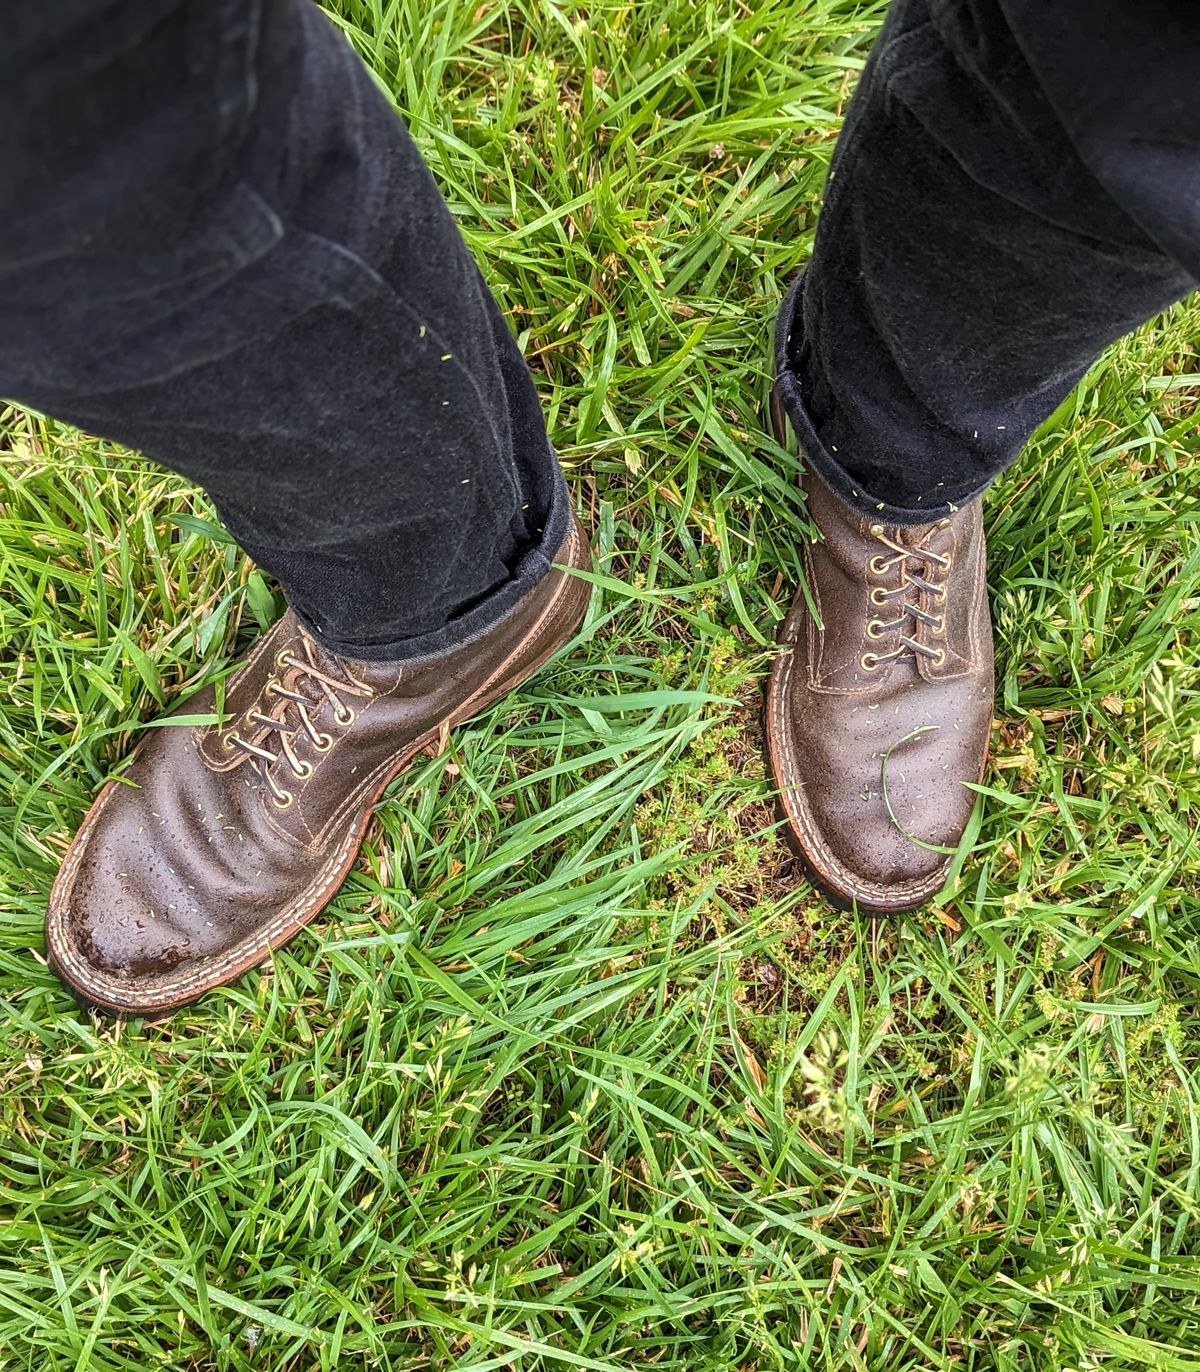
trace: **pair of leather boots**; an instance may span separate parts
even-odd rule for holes
[[[222,725],[150,729],[123,775],[103,788],[66,855],[47,910],[47,943],[53,968],[84,1002],[120,1015],[164,1015],[261,963],[328,905],[355,859],[375,803],[415,756],[526,679],[572,635],[587,607],[588,540],[575,524],[557,555],[556,566],[505,618],[470,641],[434,656],[390,664],[343,660],[322,650],[289,611],[253,648],[227,685]],[[876,913],[911,910],[938,893],[970,814],[986,754],[992,711],[992,657],[979,500],[923,526],[885,526],[854,510],[809,470],[803,478],[811,518],[820,534],[803,555],[809,598],[801,591],[786,619],[768,689],[765,732],[770,765],[792,836],[814,881],[838,902]],[[186,702],[189,715],[216,710],[211,686]]]

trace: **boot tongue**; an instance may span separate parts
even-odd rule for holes
[[[280,682],[283,689],[304,695],[312,704],[313,709],[318,709],[330,703],[326,691],[332,691],[344,705],[392,690],[398,682],[401,669],[400,664],[393,662],[376,663],[340,657],[322,648],[302,627],[299,632],[299,646],[288,656],[300,666],[288,666]],[[283,701],[298,708],[300,703]]]
[[[385,660],[379,661],[336,656],[325,649],[301,628],[300,636],[311,652],[313,665],[324,674],[338,681],[367,688],[377,694],[385,694],[395,689],[403,672],[405,664],[399,661]],[[304,655],[302,648],[294,655],[300,658]]]

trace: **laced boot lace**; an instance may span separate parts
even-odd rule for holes
[[[344,671],[338,676],[316,665],[312,645],[302,638],[303,658],[288,648],[276,655],[275,670],[264,685],[259,701],[248,710],[244,720],[262,735],[257,742],[234,732],[226,736],[225,747],[241,752],[270,792],[275,806],[287,810],[294,802],[295,794],[280,785],[272,769],[282,760],[297,781],[307,780],[313,773],[313,765],[300,759],[293,746],[300,732],[306,733],[315,751],[325,754],[335,743],[332,735],[319,731],[309,711],[327,701],[332,706],[334,723],[347,729],[356,719],[355,711],[343,698],[369,699],[374,693],[371,688]],[[316,695],[307,694],[298,688],[303,684],[315,687]],[[275,742],[279,752],[272,751],[267,742]]]
[[[893,619],[873,617],[866,626],[867,637],[876,640],[892,639],[896,646],[887,651],[867,652],[860,657],[860,665],[866,671],[875,671],[883,664],[911,653],[914,658],[923,657],[940,667],[947,657],[943,646],[935,647],[917,638],[913,626],[926,625],[935,637],[945,630],[945,613],[932,613],[926,604],[944,605],[947,594],[944,582],[933,578],[947,575],[953,558],[930,550],[924,542],[909,546],[892,539],[883,525],[875,524],[869,529],[871,534],[891,555],[876,554],[869,561],[869,571],[880,581],[870,590],[870,602],[873,607],[892,609]],[[899,584],[890,587],[885,581],[894,568],[900,568]],[[944,518],[934,528],[943,529],[951,522]]]

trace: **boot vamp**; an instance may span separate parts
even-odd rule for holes
[[[841,863],[865,879],[889,884],[918,879],[936,870],[959,840],[974,805],[974,792],[963,782],[977,782],[990,723],[991,681],[959,680],[952,683],[925,682],[911,661],[893,663],[887,681],[869,694],[850,696],[802,689],[793,696],[793,731],[803,768],[805,798],[824,842]]]
[[[71,894],[71,925],[81,951],[99,969],[133,975],[161,973],[184,961],[221,952],[257,931],[311,883],[318,861],[274,822],[251,768],[214,773],[199,760],[192,727],[167,725],[148,732],[123,780],[112,784],[99,804],[79,858],[79,870]],[[189,714],[213,709],[211,688],[187,703]]]

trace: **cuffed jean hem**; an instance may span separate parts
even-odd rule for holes
[[[296,606],[291,607],[305,629],[324,650],[339,657],[360,661],[387,662],[412,660],[442,653],[462,646],[487,632],[528,595],[553,568],[555,560],[570,532],[572,517],[570,496],[562,475],[558,472],[540,543],[522,554],[510,580],[488,594],[478,603],[436,631],[387,643],[353,643],[332,638],[315,627]]]
[[[889,525],[912,526],[927,524],[957,510],[987,490],[988,482],[951,500],[940,499],[914,507],[895,506],[878,498],[840,465],[819,437],[804,401],[800,382],[790,360],[798,352],[803,340],[802,295],[804,274],[800,273],[790,285],[780,309],[775,332],[775,389],[780,403],[797,435],[803,459],[822,481],[849,505],[864,515]]]

